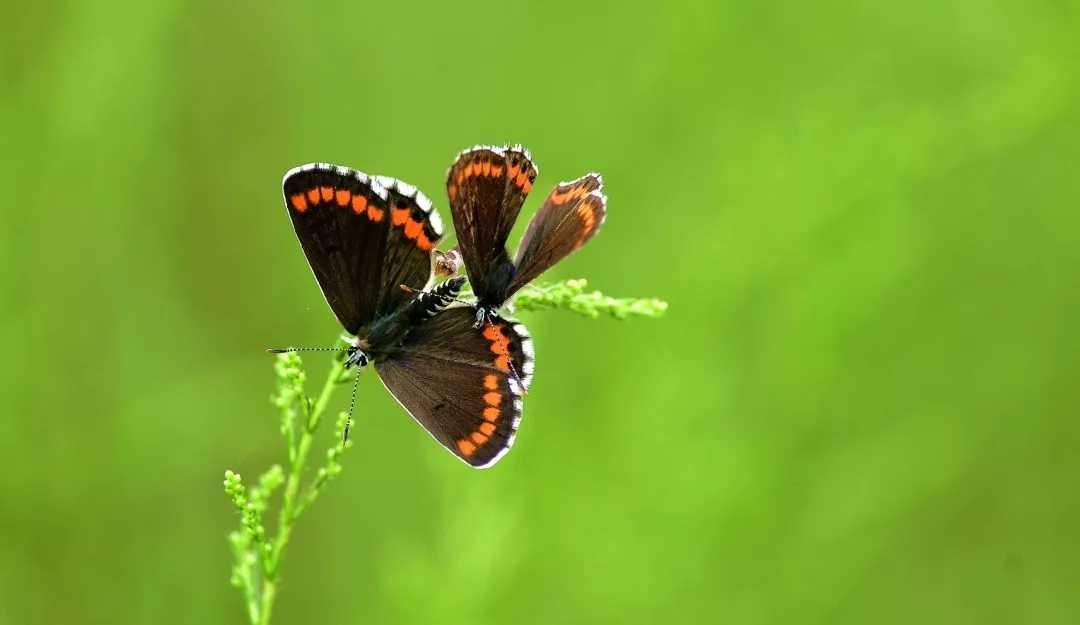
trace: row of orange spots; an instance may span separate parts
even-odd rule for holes
[[[532,185],[529,174],[529,169],[525,167],[520,167],[516,164],[511,164],[508,168],[508,177],[513,181],[515,185],[521,189],[523,193],[527,194],[531,191]]]
[[[427,237],[423,231],[423,222],[411,219],[411,210],[408,208],[391,208],[391,217],[393,225],[398,226],[403,226],[404,234],[407,238],[416,242],[417,247],[424,251],[430,251],[434,245]]]
[[[586,202],[578,206],[577,211],[578,216],[581,220],[583,225],[583,229],[576,242],[574,247],[576,248],[581,246],[594,230],[595,220],[593,208],[590,204]]]
[[[498,376],[494,374],[486,374],[482,385],[488,392],[482,396],[486,405],[483,411],[484,420],[477,429],[464,438],[458,440],[457,445],[460,452],[466,457],[473,456],[478,446],[485,444],[496,431],[495,423],[500,415],[499,406],[502,400],[502,395],[498,390]]]
[[[483,331],[483,336],[492,342],[490,349],[496,356],[495,367],[504,372],[510,372],[509,340],[503,333],[501,327],[490,323]]]
[[[374,203],[369,203],[367,197],[363,195],[353,195],[348,189],[335,189],[331,187],[317,187],[308,190],[304,193],[300,193],[290,196],[290,201],[294,209],[301,213],[306,212],[310,206],[316,206],[323,202],[329,202],[332,198],[341,208],[351,205],[354,212],[359,215],[366,214],[370,220],[377,222],[382,220],[385,210],[378,208]]]
[[[497,405],[489,405],[483,409],[483,416],[485,423],[481,425],[481,430],[486,434],[491,434],[485,430],[485,426],[489,426],[492,432],[495,429],[493,423],[498,420],[501,411]],[[484,389],[488,391],[494,391],[498,389],[499,377],[495,374],[486,374],[483,383]]]
[[[574,186],[561,193],[556,189],[551,195],[551,201],[556,204],[561,204],[584,196],[589,192],[585,186]]]
[[[351,205],[352,209],[357,215],[365,215],[374,222],[380,222],[385,215],[386,209],[381,209],[362,194],[353,195],[348,189],[335,189],[331,187],[315,187],[304,193],[300,193],[290,196],[290,201],[294,209],[300,213],[306,212],[310,206],[316,206],[323,202],[330,202],[332,198],[341,208]],[[417,247],[424,251],[429,251],[434,247],[434,243],[428,239],[423,230],[423,221],[412,221],[410,208],[392,209],[392,223],[396,226],[403,226],[405,236],[411,240],[415,240]]]
[[[386,210],[378,208],[374,203],[370,203],[365,195],[354,195],[351,199],[352,210],[358,215],[366,214],[368,218],[375,222],[380,222],[383,218]],[[341,202],[342,196],[338,195],[338,204],[345,207],[346,203]],[[345,193],[350,193],[346,190]]]
[[[467,179],[474,176],[495,177],[502,176],[504,166],[485,160],[467,164],[457,173],[456,182],[459,186]],[[520,187],[528,183],[530,189],[532,183],[528,179],[528,173],[522,169],[520,175],[517,165],[508,166],[507,175]],[[448,188],[451,199],[456,199],[457,191],[457,185],[452,184]]]
[[[489,161],[485,160],[470,163],[464,166],[458,174],[457,179],[458,184],[461,184],[465,179],[476,176],[484,176],[497,177],[501,175],[502,171],[502,167]]]

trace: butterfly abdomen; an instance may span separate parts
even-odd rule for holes
[[[430,317],[453,302],[466,282],[464,277],[456,277],[448,280],[427,291],[420,292],[415,300],[410,303],[409,317],[412,322],[419,322]]]

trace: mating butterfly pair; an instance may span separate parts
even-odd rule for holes
[[[443,231],[441,219],[428,198],[411,185],[389,177],[373,176],[331,164],[309,164],[288,171],[283,180],[284,199],[298,238],[328,304],[346,331],[354,336],[345,364],[359,369],[371,362],[390,393],[437,441],[469,465],[482,468],[495,464],[511,447],[522,414],[522,398],[531,382],[534,366],[532,344],[525,326],[497,312],[518,290],[594,236],[606,217],[601,176],[593,174],[555,186],[528,226],[515,259],[510,259],[505,243],[538,172],[525,148],[478,146],[461,152],[448,172],[447,187],[461,258],[477,301],[473,306],[451,306],[464,284],[464,278],[451,278],[427,291],[433,278],[432,266]]]

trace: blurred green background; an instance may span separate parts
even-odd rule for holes
[[[591,321],[564,312],[524,316],[537,341],[538,371],[515,450],[493,471],[473,472],[444,452],[403,413],[372,375],[362,379],[355,449],[341,477],[299,525],[287,557],[275,623],[1076,623],[1080,612],[1080,565],[1077,356],[1080,125],[1075,2],[757,3],[753,2],[267,5],[262,3],[46,2],[5,6],[0,46],[3,227],[0,233],[0,376],[7,417],[0,420],[0,623],[239,623],[244,619],[224,536],[237,522],[220,484],[226,467],[251,477],[281,456],[267,345],[327,343],[339,331],[311,276],[282,206],[279,182],[285,169],[312,160],[337,162],[419,184],[447,218],[443,173],[458,149],[476,143],[521,142],[531,148],[541,172],[518,231],[553,184],[593,169],[605,175],[610,214],[602,234],[546,278],[584,277],[608,294],[662,297],[672,304],[665,320]],[[310,358],[316,383],[326,363]]]

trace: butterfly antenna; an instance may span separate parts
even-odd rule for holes
[[[282,348],[267,348],[267,353],[285,353],[307,351],[318,351],[322,352],[335,351],[348,351],[350,347],[286,347]]]
[[[349,439],[349,435],[352,423],[358,383],[362,368],[358,367],[355,374],[351,394],[350,403],[347,415],[347,420],[342,432],[342,448],[346,445]]]

